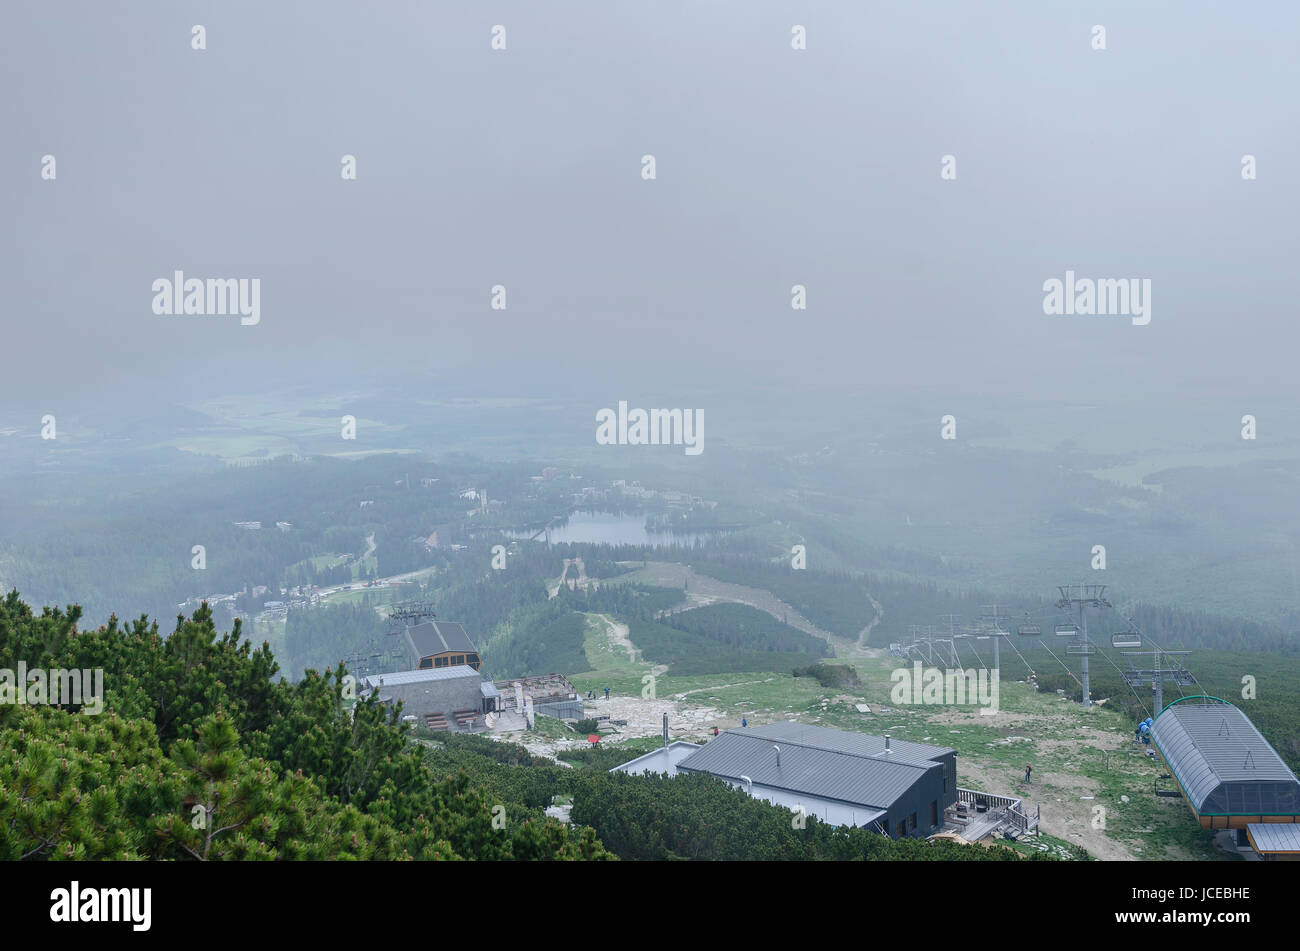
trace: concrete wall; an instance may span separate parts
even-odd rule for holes
[[[403,714],[411,714],[420,717],[427,713],[451,714],[456,711],[471,709],[477,711],[482,709],[481,677],[476,675],[419,683],[392,685],[385,684],[380,690],[381,694],[403,704]]]
[[[534,706],[537,714],[563,719],[576,719],[580,720],[584,718],[584,706],[581,700],[566,701],[545,703],[539,702]]]

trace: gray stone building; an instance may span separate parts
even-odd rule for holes
[[[382,703],[393,705],[401,702],[403,715],[414,715],[419,723],[434,729],[478,729],[482,727],[484,715],[498,708],[499,692],[492,683],[483,681],[479,672],[467,665],[431,669],[413,670],[371,675],[365,678],[364,686],[377,694]]]

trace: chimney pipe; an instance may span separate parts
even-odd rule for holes
[[[669,736],[668,715],[665,711],[663,715],[663,743],[665,750],[669,745]]]
[[[775,753],[776,759],[776,765],[777,769],[780,769],[780,750],[779,746],[774,745],[773,748]]]
[[[890,752],[891,745],[890,738],[890,734],[885,734],[884,737],[885,752]]]

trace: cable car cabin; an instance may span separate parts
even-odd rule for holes
[[[1028,625],[1023,625],[1018,628],[1018,634],[1021,636],[1041,636],[1041,629],[1039,625],[1033,624]]]
[[[1060,624],[1056,625],[1055,632],[1058,637],[1070,637],[1077,636],[1080,632],[1079,625],[1071,623],[1072,624]]]
[[[1112,633],[1111,640],[1113,648],[1126,648],[1141,647],[1141,642],[1140,634],[1135,632]]]

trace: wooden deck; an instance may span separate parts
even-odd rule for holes
[[[1039,827],[1040,809],[1031,814],[1025,811],[1021,799],[958,787],[958,802],[967,804],[968,812],[962,817],[955,806],[945,811],[944,831],[953,831],[966,841],[975,842],[989,835],[1011,830],[1020,835],[1027,834]],[[988,807],[985,812],[976,811],[976,803],[980,801],[987,803]]]

